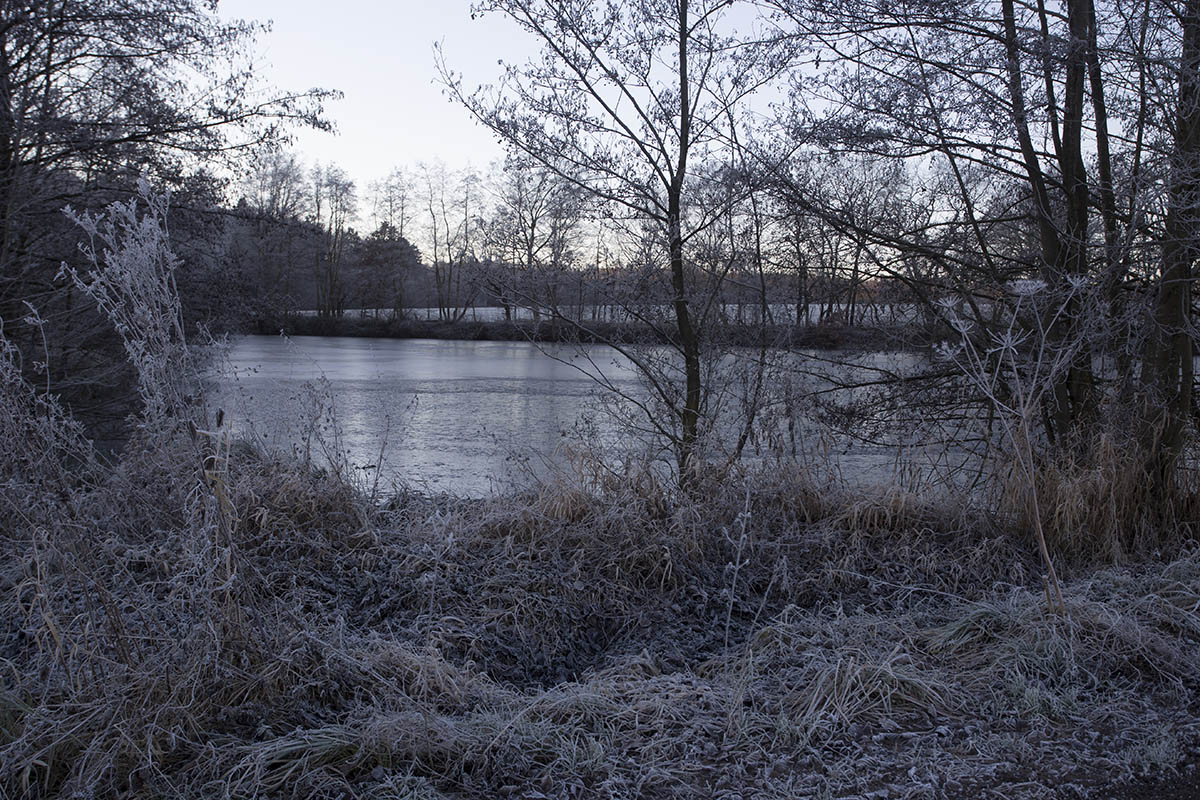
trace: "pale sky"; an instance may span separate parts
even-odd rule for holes
[[[308,163],[333,161],[342,167],[357,181],[361,198],[365,196],[368,182],[387,174],[394,166],[441,159],[454,169],[470,164],[481,168],[504,154],[492,135],[446,97],[437,81],[433,43],[441,41],[450,67],[464,76],[468,87],[495,81],[502,71],[497,60],[524,62],[535,47],[523,32],[497,14],[471,20],[469,0],[220,0],[219,13],[224,19],[273,20],[273,29],[259,38],[259,68],[264,78],[279,89],[296,90],[319,87],[344,91],[344,99],[330,103],[326,115],[337,124],[338,134],[299,131],[294,147]]]

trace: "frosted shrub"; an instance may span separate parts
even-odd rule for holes
[[[81,428],[57,402],[53,397],[39,394],[22,375],[19,354],[15,346],[5,338],[0,327],[0,451],[5,455],[0,461],[0,492],[4,502],[3,515],[13,513],[27,522],[33,507],[69,498],[69,487],[74,483],[68,469],[72,463],[79,465],[91,462],[92,449]]]
[[[145,423],[152,427],[185,417],[200,389],[185,337],[182,309],[174,275],[179,262],[169,246],[167,223],[169,195],[152,193],[145,178],[138,181],[138,196],[126,202],[115,202],[100,214],[77,213],[68,208],[66,213],[89,237],[80,248],[92,266],[83,274],[64,263],[62,271],[81,290],[93,299],[113,324],[138,375],[138,392],[143,402]]]

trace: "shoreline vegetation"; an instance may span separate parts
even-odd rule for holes
[[[542,343],[631,344],[668,344],[668,334],[647,324],[634,322],[591,321],[578,324],[568,319],[460,320],[456,321],[406,318],[395,319],[347,314],[341,317],[292,315],[276,320],[261,320],[247,327],[243,332],[262,335],[315,336],[338,336],[372,338],[460,340],[473,341],[530,341]],[[933,338],[921,326],[911,323],[892,323],[848,325],[837,320],[804,325],[784,324],[763,325],[731,323],[711,326],[708,334],[712,342],[720,345],[753,347],[762,345],[808,349],[909,350],[927,347]]]
[[[1061,560],[1065,613],[1050,608],[1034,539],[1018,514],[976,512],[952,498],[916,494],[897,485],[855,494],[784,464],[682,492],[645,471],[546,483],[514,496],[469,501],[401,493],[381,505],[339,475],[263,452],[222,432],[160,432],[135,442],[113,469],[77,471],[62,494],[44,491],[24,507],[4,506],[5,540],[3,650],[6,678],[0,698],[0,790],[8,796],[408,798],[963,798],[1159,798],[1192,782],[1200,738],[1200,553],[1180,529],[1161,529],[1155,557],[1131,554],[1116,566],[1081,556]],[[39,446],[64,444],[46,430],[20,454],[34,464]],[[1097,497],[1096,517],[1143,513]],[[1079,519],[1051,542],[1059,553],[1089,522]],[[1070,518],[1063,496],[1046,513]]]

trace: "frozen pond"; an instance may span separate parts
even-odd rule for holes
[[[603,449],[631,443],[639,437],[614,417],[598,410],[598,399],[607,393],[589,374],[599,370],[614,387],[634,397],[646,396],[638,374],[625,359],[607,346],[538,346],[523,342],[451,341],[443,340],[249,336],[236,339],[229,355],[233,374],[219,385],[219,402],[230,414],[236,435],[255,435],[271,446],[293,451],[322,463],[342,453],[351,472],[384,488],[397,481],[421,490],[479,496],[517,486],[562,464],[568,443],[577,442],[582,431]],[[821,438],[815,422],[794,433],[821,457],[864,479],[891,469],[895,450]],[[880,360],[915,359],[911,354],[874,354],[863,358]],[[751,457],[761,443],[757,442],[746,450]]]

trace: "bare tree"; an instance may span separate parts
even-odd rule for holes
[[[357,215],[357,200],[354,182],[336,165],[316,165],[311,172],[312,220],[323,231],[324,247],[315,254],[314,273],[317,280],[318,314],[326,317],[341,316],[345,309],[345,288],[342,275],[342,268],[351,224]]]
[[[424,190],[422,201],[426,211],[428,252],[434,276],[434,286],[439,318],[446,321],[461,320],[471,308],[475,293],[473,269],[480,263],[475,247],[482,244],[481,219],[478,213],[475,189],[479,179],[473,172],[452,173],[442,161],[431,164],[425,163],[418,165]]]
[[[1180,53],[1173,83],[1177,88],[1166,177],[1167,202],[1161,237],[1157,293],[1153,302],[1153,321],[1143,357],[1141,381],[1147,396],[1148,423],[1146,437],[1154,459],[1150,469],[1159,484],[1169,478],[1187,439],[1193,403],[1195,337],[1192,296],[1195,263],[1200,254],[1200,1],[1191,0],[1169,7],[1179,22]]]
[[[677,392],[667,376],[643,362],[644,372],[674,420],[672,434],[681,481],[688,481],[694,469],[704,405],[702,338],[693,310],[694,289],[687,250],[694,235],[714,221],[692,205],[694,169],[727,147],[730,113],[781,66],[768,50],[736,40],[721,25],[730,4],[724,0],[654,0],[598,5],[557,0],[495,0],[475,6],[476,13],[503,13],[536,38],[542,45],[542,58],[521,67],[509,67],[497,89],[468,92],[443,63],[443,77],[455,97],[517,152],[578,186],[650,235],[649,263],[663,265],[669,277],[674,330],[670,340],[682,363],[682,392]]]
[[[386,223],[398,237],[407,239],[411,234],[410,227],[415,211],[415,183],[410,173],[405,167],[395,167],[386,177],[372,182],[369,187],[372,219],[373,225],[377,229]]]
[[[580,236],[584,199],[578,186],[564,180],[557,174],[538,165],[511,158],[506,161],[497,181],[495,210],[488,223],[488,247],[493,256],[488,282],[499,296],[509,319],[514,302],[527,306],[537,320],[545,310],[553,317],[560,316],[561,293],[566,274],[576,261],[576,239]]]

